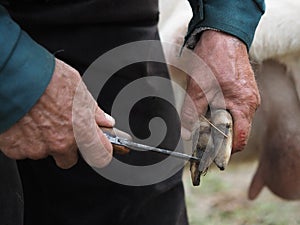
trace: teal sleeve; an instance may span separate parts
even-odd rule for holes
[[[20,119],[29,111],[42,95],[51,79],[53,72],[55,63],[54,56],[31,39],[10,17],[5,9],[0,5],[0,107],[0,133],[4,132]]]
[[[246,44],[249,49],[253,39],[256,28],[261,17],[265,10],[265,5],[263,0],[189,0],[191,6],[193,11],[193,17],[190,22],[188,32],[186,37],[186,41],[191,37],[196,29],[207,29],[207,28],[219,30],[235,36],[241,40]]]

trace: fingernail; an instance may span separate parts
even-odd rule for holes
[[[110,121],[114,126],[115,123],[115,119],[111,116],[106,113],[104,113],[106,119]]]
[[[189,141],[187,140],[191,140],[191,132],[185,128],[183,127],[181,127],[181,136],[183,139]]]

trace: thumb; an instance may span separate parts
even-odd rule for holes
[[[81,154],[85,161],[92,167],[100,168],[104,167],[109,164],[112,158],[112,154],[113,148],[111,144],[96,123],[92,130],[87,131],[86,139],[82,139],[82,141],[78,143],[78,146]]]
[[[96,105],[95,114],[95,120],[98,125],[104,127],[113,127],[115,125],[115,121],[114,118],[109,115],[102,110],[97,106]]]
[[[104,136],[98,125],[108,126],[110,127],[114,125],[114,120],[109,116],[104,113],[98,106],[96,102],[82,81],[77,88],[76,94],[73,101],[72,116],[73,128],[74,136],[79,150],[83,158],[90,166],[95,167],[101,168],[108,164],[112,157],[112,147],[108,140]]]
[[[82,117],[82,113],[74,117],[73,129],[77,145],[82,156],[85,161],[92,167],[101,168],[105,166],[111,161],[112,155],[112,146],[109,141],[100,129],[98,125],[103,126],[109,127],[113,126],[115,122],[113,118],[106,114],[95,104],[91,103],[90,108],[89,106]],[[78,117],[81,116],[81,118]]]

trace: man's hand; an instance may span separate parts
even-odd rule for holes
[[[247,142],[250,131],[252,119],[256,110],[260,103],[260,98],[257,86],[251,66],[249,62],[246,45],[238,39],[222,32],[208,30],[203,32],[202,36],[194,50],[197,55],[207,64],[215,76],[220,86],[224,96],[226,107],[230,112],[233,117],[234,125],[233,152],[243,150]],[[197,121],[200,115],[205,115],[207,109],[208,103],[215,108],[221,108],[219,99],[222,95],[216,92],[220,89],[214,87],[205,77],[205,71],[194,70],[192,76],[188,78],[187,87],[187,94],[190,98],[186,98],[182,110],[182,116],[183,136],[188,136],[195,121]],[[194,109],[196,105],[196,114]],[[201,85],[202,89],[198,86]]]
[[[114,119],[101,110],[83,83],[79,74],[76,70],[59,60],[56,60],[56,65],[53,77],[43,95],[30,111],[24,117],[8,130],[0,135],[0,148],[3,153],[9,157],[15,159],[22,159],[26,158],[35,159],[39,159],[44,158],[51,154],[55,160],[57,165],[62,168],[69,168],[76,164],[78,156],[77,147],[78,143],[82,146],[86,146],[88,150],[84,152],[84,158],[93,166],[102,167],[110,162],[112,155],[112,146],[98,126],[110,127],[114,126]],[[76,137],[81,137],[75,140],[74,127],[77,131]],[[73,98],[76,92],[76,99]]]

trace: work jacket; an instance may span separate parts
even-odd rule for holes
[[[54,67],[54,59],[53,52],[49,51],[43,47],[43,43],[37,43],[34,39],[35,34],[32,39],[25,31],[35,27],[40,27],[41,32],[45,29],[51,29],[51,26],[61,26],[63,34],[64,25],[68,25],[76,30],[76,26],[92,24],[96,22],[103,23],[123,20],[124,23],[136,20],[147,22],[146,20],[157,21],[159,14],[156,1],[149,0],[136,9],[136,7],[126,7],[126,11],[123,3],[116,3],[119,1],[87,1],[83,0],[71,1],[66,0],[64,1],[24,0],[22,1],[2,1],[4,5],[12,12],[14,19],[23,24],[22,28],[12,20],[3,6],[0,6],[0,50],[1,54],[0,61],[0,132],[5,131],[26,114],[37,101],[43,93],[51,79]],[[208,27],[220,30],[234,35],[242,40],[249,47],[252,41],[256,27],[260,18],[264,11],[264,0],[232,0],[228,1],[218,0],[205,1],[199,0],[190,0],[194,15],[189,25],[189,29],[187,35],[187,39],[190,37],[195,29]],[[99,16],[96,6],[101,3],[114,5],[111,9],[116,9],[118,16],[112,11],[108,11]],[[20,21],[25,13],[32,15],[24,21]],[[125,3],[136,5],[134,0]],[[94,21],[94,15],[98,13],[97,21]],[[56,16],[51,18],[53,12]],[[91,6],[95,3],[95,7]],[[129,8],[133,9],[128,11]]]

